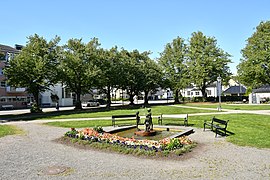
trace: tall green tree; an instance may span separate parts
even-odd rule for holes
[[[9,64],[4,70],[5,75],[6,75],[8,80],[8,84],[15,87],[25,87],[29,93],[33,94],[35,101],[37,105],[37,111],[41,111],[40,107],[39,96],[40,93],[48,90],[50,85],[54,85],[58,80],[56,68],[58,64],[57,60],[57,56],[59,47],[57,45],[61,38],[56,36],[56,37],[50,41],[48,41],[42,37],[36,34],[28,37],[28,41],[26,45],[22,50],[14,59],[10,60]]]
[[[162,70],[160,66],[153,60],[149,58],[149,53],[147,52],[142,53],[142,55],[143,56],[142,61],[141,60],[140,65],[141,77],[139,85],[142,90],[144,93],[144,104],[147,105],[148,105],[148,96],[149,92],[156,92],[157,88],[161,87],[161,84],[163,76]]]
[[[121,64],[119,58],[120,60],[120,54],[117,47],[114,47],[109,50],[103,49],[102,48],[98,61],[98,66],[99,66],[101,70],[100,73],[99,83],[98,85],[102,92],[105,92],[107,100],[107,107],[110,107],[111,103],[111,93],[113,90],[113,88],[117,88],[119,85],[119,76],[121,73]]]
[[[187,50],[187,46],[182,38],[178,37],[177,37],[170,43],[166,44],[166,45],[162,53],[160,54],[159,63],[162,66],[164,73],[165,82],[167,82],[165,86],[169,87],[170,89],[174,91],[175,97],[175,102],[178,103],[179,101],[179,93],[180,89],[185,87],[187,84],[187,76],[186,78],[187,73],[186,60]]]
[[[134,52],[130,52],[126,50],[122,49],[121,54],[122,62],[121,79],[122,77],[121,84],[123,90],[124,88],[129,96],[129,98],[130,104],[134,104],[134,100],[133,99],[136,94],[137,94],[138,90],[136,91],[137,86],[138,88],[137,83],[139,82],[138,77],[140,73],[138,72],[139,68],[137,59]],[[138,54],[137,51],[136,54]]]
[[[270,84],[270,21],[265,21],[267,22],[260,22],[260,23],[256,28],[256,30],[251,37],[247,39],[247,42],[246,47],[243,48],[241,52],[242,52],[242,58],[240,63],[237,67],[238,71],[238,75],[241,82],[247,86],[254,88],[263,84]]]
[[[134,104],[134,96],[139,94],[139,93],[142,89],[141,83],[144,76],[142,71],[140,67],[140,63],[145,56],[141,54],[138,50],[128,51],[124,49],[122,49],[120,53],[121,71],[120,69],[121,74],[120,79],[120,83],[119,87],[126,90],[129,97],[130,104]]]
[[[76,93],[76,100],[75,109],[82,109],[81,99],[81,95],[85,94],[90,92],[91,88],[95,87],[97,83],[97,80],[99,76],[99,68],[97,65],[98,54],[99,56],[98,50],[99,44],[97,39],[93,38],[91,41],[86,44],[82,42],[82,39],[72,39],[68,40],[67,44],[63,46],[62,54],[60,59],[59,74],[62,80],[63,84],[65,84],[70,91]]]
[[[213,37],[209,37],[205,36],[202,32],[194,32],[191,37],[189,41],[188,54],[188,62],[187,62],[190,80],[193,83],[200,89],[205,99],[207,95],[206,89],[208,85],[216,81],[218,76],[220,76],[223,82],[227,82],[231,74],[228,64],[231,63],[230,55],[226,52],[217,46],[217,40]]]

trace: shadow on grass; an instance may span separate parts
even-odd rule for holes
[[[183,125],[185,124],[181,123],[163,123],[163,125],[170,126],[179,126],[190,127],[194,126],[196,124],[189,124],[186,126]]]
[[[27,121],[36,120],[42,118],[50,119],[51,118],[60,116],[64,115],[79,114],[94,113],[99,112],[103,112],[115,110],[125,110],[138,109],[144,107],[160,106],[165,105],[170,105],[174,103],[164,103],[166,104],[156,103],[158,104],[154,104],[148,105],[146,106],[142,104],[130,105],[123,105],[108,107],[102,107],[89,109],[75,110],[65,110],[49,112],[34,113],[30,113],[30,109],[29,112],[29,113],[20,114],[6,115],[0,115],[0,122],[20,121]]]
[[[236,134],[230,131],[226,130],[226,137],[231,136]],[[225,137],[225,132],[221,131],[217,131],[217,134],[223,137]],[[215,132],[215,130],[213,130],[213,131],[210,129],[206,129],[206,131],[212,131],[214,134]]]

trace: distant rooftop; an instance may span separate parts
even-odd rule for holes
[[[256,93],[270,93],[270,85],[264,85],[256,89],[252,89],[254,90],[251,92]]]
[[[5,52],[15,53],[19,53],[22,47],[21,45],[14,45],[19,48],[21,48],[19,50],[15,48],[5,45],[0,44],[0,52],[7,53]]]
[[[230,87],[224,91],[224,94],[245,94],[246,92],[246,88],[243,86],[232,86]]]

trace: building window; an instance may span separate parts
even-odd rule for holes
[[[1,87],[6,87],[6,82],[5,81],[1,81],[0,86]]]
[[[211,90],[208,90],[208,95],[211,96]]]
[[[67,89],[65,89],[65,94],[64,98],[72,98],[72,93]]]
[[[190,91],[187,91],[187,96],[190,96]]]
[[[0,101],[2,102],[6,102],[6,98],[1,98]]]
[[[199,92],[195,92],[195,95],[198,96],[199,94]]]

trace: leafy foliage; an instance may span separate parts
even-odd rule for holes
[[[240,64],[237,66],[239,79],[247,86],[254,87],[252,88],[257,87],[263,84],[270,84],[270,28],[270,21],[265,21],[267,22],[261,22],[256,28],[256,30],[251,37],[247,39],[247,43],[245,48],[242,49],[242,58]]]
[[[207,97],[206,87],[217,80],[217,78],[220,74],[220,76],[224,82],[227,82],[231,74],[229,70],[228,63],[231,63],[231,60],[229,59],[230,55],[218,47],[216,39],[213,37],[209,37],[205,36],[202,32],[194,32],[189,42],[188,55],[188,62],[187,62],[190,80],[193,83],[202,91],[203,97]]]
[[[147,52],[145,52],[141,54],[141,59],[139,63],[139,67],[138,71],[140,72],[139,79],[136,80],[140,81],[136,83],[138,83],[138,90],[144,91],[144,104],[148,104],[148,96],[149,92],[156,92],[157,88],[159,88],[161,85],[163,74],[160,66],[154,61],[148,57],[149,53]]]
[[[77,100],[75,109],[82,109],[80,98],[82,94],[89,93],[91,88],[95,85],[95,80],[98,76],[99,69],[96,63],[96,58],[97,60],[98,54],[97,49],[99,45],[98,40],[95,38],[88,43],[84,44],[81,39],[70,39],[64,47],[63,45],[62,54],[60,58],[59,75],[62,81],[67,87],[69,89],[76,94],[76,98]]]
[[[103,128],[100,126],[94,126],[93,130],[98,131],[96,132],[100,133],[104,132]]]
[[[178,38],[174,39],[172,43],[168,43],[165,47],[164,51],[160,54],[161,56],[159,59],[159,63],[162,67],[164,72],[164,77],[166,80],[168,88],[169,86],[175,93],[175,102],[179,102],[179,100],[178,93],[180,89],[185,87],[187,83],[187,78],[185,77],[187,72],[187,68],[185,63],[187,50],[187,46],[184,42],[184,39],[177,37]]]
[[[8,84],[15,87],[26,87],[28,92],[33,94],[37,105],[37,110],[40,111],[39,106],[39,98],[38,100],[39,93],[43,92],[49,89],[49,86],[52,85],[58,81],[57,72],[56,74],[55,68],[58,64],[57,59],[57,55],[58,49],[57,45],[61,38],[56,37],[52,40],[48,42],[42,37],[41,37],[36,34],[27,38],[30,40],[27,43],[27,44],[17,56],[9,62],[9,64],[4,70],[5,75],[8,77]]]
[[[103,49],[101,49],[100,54],[98,61],[98,65],[101,70],[100,72],[100,76],[98,80],[98,88],[103,92],[106,94],[107,102],[107,106],[109,107],[111,103],[111,94],[112,88],[116,88],[120,86],[122,77],[119,77],[119,74],[121,74],[121,68],[122,68],[121,64],[121,60],[120,53],[117,47],[114,47],[109,50]]]
[[[151,52],[145,52],[141,53],[137,50],[132,50],[134,51],[129,52],[126,50],[122,49],[121,54],[121,65],[122,69],[121,74],[121,82],[120,87],[127,90],[127,91],[129,95],[129,100],[132,105],[134,103],[132,98],[136,95],[139,95],[140,92],[145,91],[147,97],[149,91],[154,89],[157,88],[158,83],[160,75],[159,70],[156,64],[148,57],[150,53]]]
[[[166,144],[168,145],[164,148],[170,151],[181,148],[182,146],[183,148],[183,144],[181,144],[180,140],[176,138],[172,139],[171,139],[169,144]]]
[[[5,60],[5,54],[1,52],[0,53],[0,61],[3,60]]]

